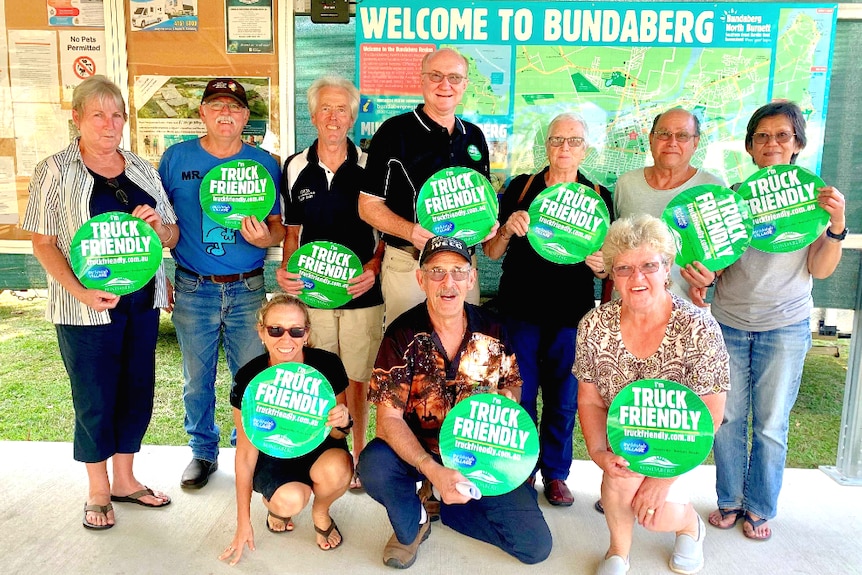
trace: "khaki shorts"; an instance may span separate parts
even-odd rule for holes
[[[381,271],[381,286],[386,310],[385,319],[386,326],[403,313],[427,299],[421,288],[416,278],[416,271],[419,267],[418,261],[413,258],[411,254],[391,246],[386,246]],[[480,300],[480,289],[478,277],[475,286],[467,293],[466,302],[478,305]],[[478,269],[477,257],[473,254],[472,263],[473,268]]]
[[[329,310],[323,309],[308,309],[311,322],[310,342],[314,347],[336,353],[341,358],[349,379],[368,383],[383,333],[383,304],[366,308]]]

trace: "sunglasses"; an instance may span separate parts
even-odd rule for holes
[[[106,184],[114,193],[116,199],[125,206],[129,206],[129,199],[125,191],[121,189],[117,178],[106,178]]]
[[[295,327],[287,328],[280,326],[266,326],[266,330],[269,336],[275,338],[280,338],[287,332],[291,338],[301,338],[307,333],[308,329],[304,327]]]

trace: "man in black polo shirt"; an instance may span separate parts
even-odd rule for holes
[[[478,127],[457,117],[454,110],[460,103],[468,82],[466,59],[453,49],[443,48],[425,56],[422,63],[421,82],[424,102],[413,111],[391,118],[383,123],[374,135],[369,149],[365,182],[359,198],[359,211],[362,219],[381,231],[386,244],[382,274],[382,287],[388,325],[402,313],[424,300],[425,296],[415,281],[418,254],[433,234],[417,224],[416,203],[419,191],[428,178],[443,168],[461,166],[474,169],[486,177],[490,176],[488,147],[484,136]],[[468,295],[468,302],[479,303],[479,285],[477,281],[475,286]],[[495,227],[486,239],[497,233]]]
[[[348,407],[356,425],[353,441],[353,452],[355,462],[364,446],[368,416],[367,387],[382,335],[383,301],[377,276],[380,272],[382,251],[373,228],[359,218],[357,204],[365,156],[347,136],[355,121],[359,106],[359,91],[348,79],[331,76],[321,78],[312,83],[307,94],[311,119],[319,135],[310,147],[288,159],[284,166],[281,189],[284,219],[287,231],[284,243],[282,266],[276,272],[276,280],[286,292],[297,296],[304,286],[298,274],[286,272],[285,265],[299,246],[315,241],[335,242],[350,248],[363,263],[363,273],[352,279],[348,291],[354,298],[337,309],[309,309],[312,328],[311,339],[314,346],[338,354],[344,364],[350,382],[347,392]],[[362,486],[355,475],[350,487],[357,489]]]

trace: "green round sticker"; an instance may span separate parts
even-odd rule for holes
[[[695,468],[703,462],[712,448],[714,432],[712,416],[703,401],[690,389],[678,383],[660,379],[646,379],[633,382],[620,391],[610,405],[607,417],[607,437],[612,451],[626,459],[630,464],[629,470],[651,477],[675,477]]]
[[[268,216],[275,202],[276,192],[275,184],[270,174],[262,164],[252,160],[232,160],[212,168],[204,177],[200,186],[200,202],[203,212],[218,224],[227,228],[239,230],[245,217],[254,216],[261,222]]]
[[[418,196],[416,210],[419,223],[425,229],[438,236],[454,237],[462,240],[469,246],[473,246],[486,237],[496,223],[499,209],[496,193],[488,179],[473,169],[461,167],[453,167],[440,170],[430,177],[421,188]]]
[[[604,201],[594,190],[577,183],[559,183],[551,186],[540,193],[532,202],[528,211],[530,222],[527,234],[528,241],[539,255],[552,262],[562,264],[574,264],[585,260],[587,256],[599,250],[602,245],[610,223],[610,216]]]
[[[328,309],[340,307],[351,300],[353,296],[347,292],[350,279],[363,273],[362,263],[356,254],[346,247],[338,243],[317,241],[305,244],[293,253],[287,264],[287,271],[300,274],[305,287],[298,297],[310,307]]]
[[[475,144],[470,144],[467,149],[468,154],[471,159],[475,161],[481,160],[482,156],[480,151]]]
[[[741,196],[729,189],[718,185],[706,184],[690,188],[675,196],[664,210],[662,217],[674,235],[677,246],[676,264],[683,267],[698,260],[711,271],[722,269],[732,264],[744,253],[751,241],[752,225],[747,203]]]
[[[262,452],[277,458],[295,458],[311,452],[323,442],[331,429],[326,424],[328,413],[336,404],[334,391],[326,378],[317,369],[299,362],[277,364],[266,369],[253,378],[243,394],[241,414],[243,429],[253,445]]]
[[[539,451],[538,433],[530,416],[520,405],[504,396],[495,394],[477,394],[461,401],[452,408],[444,420],[440,429],[439,444],[442,461],[445,466],[459,471],[477,487],[483,496],[501,495],[512,491],[524,482],[534,470]]]
[[[777,165],[764,168],[756,172],[740,185],[739,193],[747,201],[753,222],[751,246],[761,251],[772,253],[782,253],[796,251],[806,247],[815,241],[828,226],[830,214],[817,204],[817,189],[825,186],[824,182],[816,175],[804,168],[793,165]]]
[[[162,244],[154,229],[143,220],[123,212],[106,212],[90,219],[79,228],[73,237],[70,248],[70,257],[72,270],[84,286],[91,289],[100,289],[116,295],[129,294],[145,286],[155,275],[162,261]]]

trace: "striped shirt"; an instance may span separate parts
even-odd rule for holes
[[[28,231],[57,238],[57,246],[66,259],[70,262],[70,247],[74,234],[90,217],[90,199],[95,181],[83,161],[77,139],[65,149],[38,163],[29,185],[29,199],[21,228]],[[98,312],[78,300],[48,273],[48,304],[45,317],[54,324],[89,326],[110,324],[109,311]],[[177,219],[164,191],[158,172],[147,161],[130,152],[118,149],[125,160],[125,173],[128,178],[156,200],[156,211],[165,224],[175,224]],[[160,266],[156,273],[154,307],[166,307],[167,295],[164,266]]]

